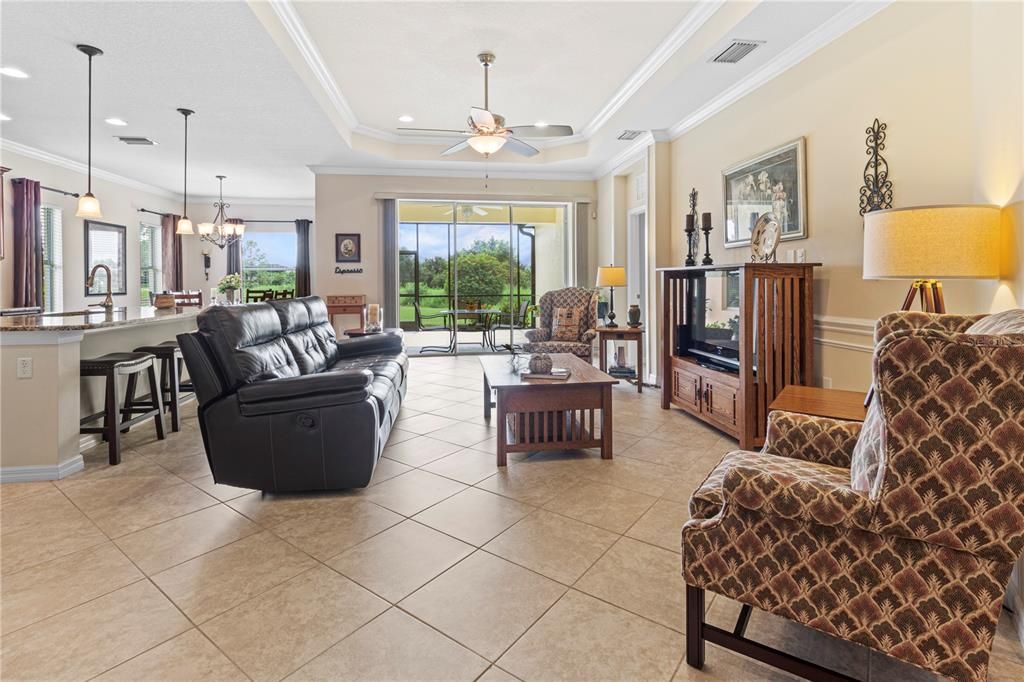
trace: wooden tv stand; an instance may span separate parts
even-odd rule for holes
[[[660,268],[662,284],[662,409],[678,408],[738,439],[743,450],[763,446],[769,405],[787,384],[807,385],[812,382],[814,363],[813,334],[813,270],[819,263],[780,264],[746,263],[730,265]],[[717,331],[738,346],[738,369],[719,369],[685,348],[687,330],[717,323]]]

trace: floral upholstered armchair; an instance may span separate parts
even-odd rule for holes
[[[537,328],[525,331],[528,342],[522,346],[525,351],[531,353],[571,353],[588,362],[592,360],[592,342],[596,335],[598,292],[593,289],[571,287],[547,292],[539,298],[539,315]],[[553,339],[554,318],[556,309],[576,309],[580,311],[579,330],[571,339]]]
[[[701,668],[707,640],[802,675],[824,679],[832,672],[745,639],[743,631],[752,606],[958,680],[984,680],[1003,598],[1013,565],[1024,549],[1024,309],[982,318],[909,312],[886,315],[877,324],[873,367],[875,394],[864,424],[779,412],[770,413],[766,444],[761,452],[730,452],[690,499],[691,518],[682,529],[682,561],[687,597],[687,663]],[[703,622],[704,589],[725,595],[744,604],[736,629],[728,632]]]

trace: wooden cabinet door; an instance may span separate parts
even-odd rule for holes
[[[680,367],[673,367],[673,403],[680,407],[696,414],[700,414],[702,407],[702,390],[701,375]]]
[[[735,433],[737,429],[737,415],[739,396],[738,388],[729,384],[704,378],[703,409],[706,415],[725,427]]]

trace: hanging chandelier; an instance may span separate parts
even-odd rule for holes
[[[88,56],[88,108],[87,121],[88,125],[87,170],[87,192],[79,197],[76,213],[76,217],[91,219],[102,219],[102,213],[99,200],[95,197],[91,190],[91,156],[92,148],[91,144],[92,124],[92,63],[93,57],[102,55],[103,51],[93,46],[82,44],[78,44],[76,49]]]
[[[198,224],[198,231],[202,239],[211,243],[222,249],[238,241],[243,237],[246,226],[241,219],[228,219],[225,209],[231,206],[223,200],[223,181],[227,176],[219,175],[215,176],[220,182],[219,200],[213,204],[217,211],[213,221]]]

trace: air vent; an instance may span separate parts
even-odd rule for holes
[[[158,143],[146,137],[130,136],[117,136],[118,140],[128,145],[154,146]]]
[[[727,48],[710,61],[714,63],[726,63],[733,64],[738,62],[748,55],[754,50],[761,45],[765,41],[738,40],[734,40]]]
[[[616,139],[629,141],[634,140],[643,134],[643,131],[633,130],[624,130]]]

